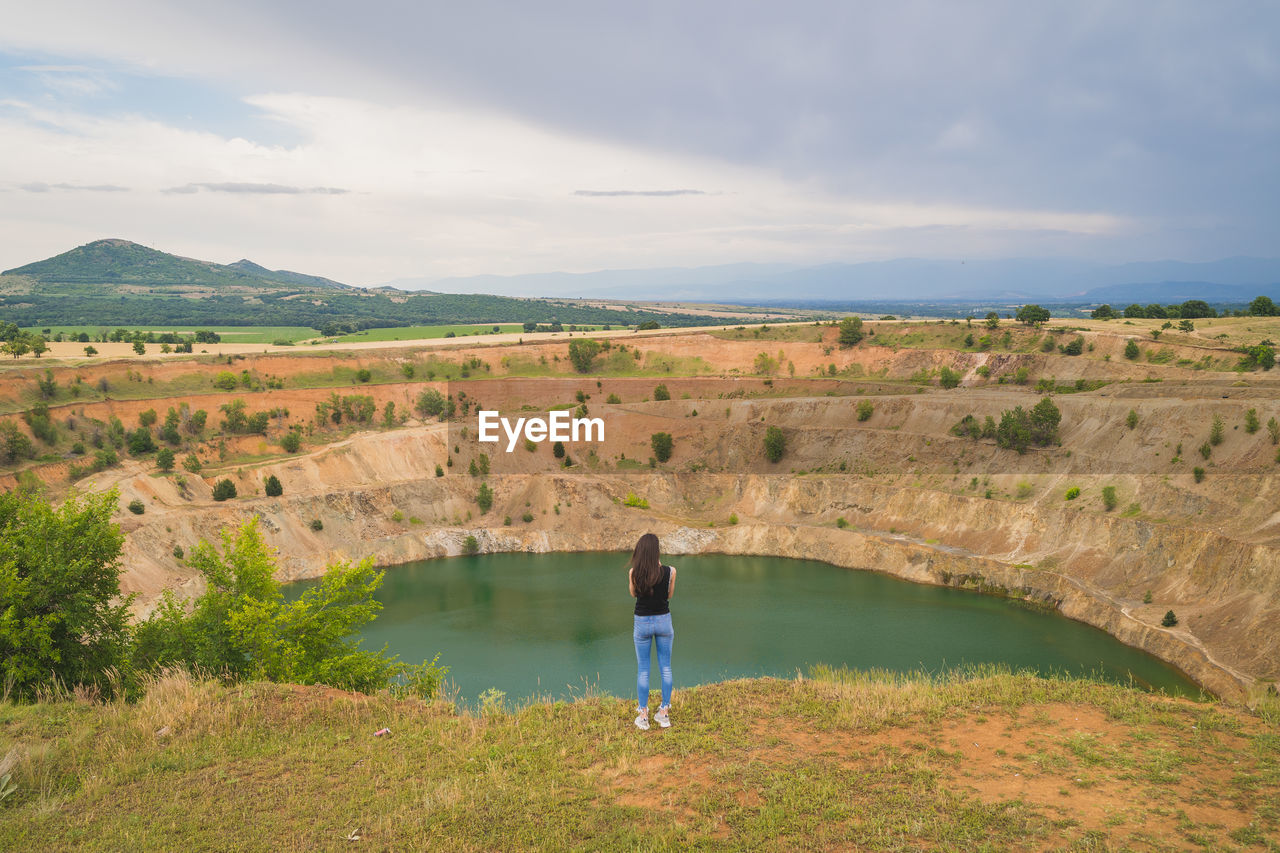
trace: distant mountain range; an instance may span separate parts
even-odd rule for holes
[[[678,326],[723,322],[724,317],[665,312],[645,306],[607,307],[561,299],[517,298],[483,294],[451,294],[351,287],[327,278],[283,270],[270,270],[247,259],[225,265],[173,255],[121,239],[104,239],[87,244],[50,258],[0,273],[0,320],[24,326],[93,325],[309,326],[333,334],[367,328],[416,325],[525,323],[634,326],[648,322]]]
[[[107,284],[166,289],[289,288],[351,289],[349,286],[326,278],[282,270],[273,271],[247,260],[225,265],[176,256],[121,239],[104,239],[89,243],[53,257],[0,273],[5,276],[21,276],[42,284]]]
[[[851,264],[837,263],[814,266],[738,264],[692,268],[670,268],[431,279],[398,279],[386,285],[403,290],[429,289],[437,292],[559,297],[703,301],[743,303],[801,300],[808,302],[903,302],[983,299],[1091,302],[1174,302],[1196,297],[1212,302],[1247,302],[1259,294],[1280,298],[1280,258],[1231,258],[1205,263],[1166,261],[1132,263],[1116,265],[1054,259],[944,260],[908,259]]]

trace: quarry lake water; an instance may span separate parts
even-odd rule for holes
[[[955,589],[915,584],[870,571],[854,571],[819,562],[774,557],[701,555],[669,557],[679,571],[671,606],[675,631],[673,666],[676,688],[746,676],[793,677],[813,664],[908,671],[937,671],[969,664],[1003,663],[1014,669],[1093,676],[1181,695],[1198,696],[1198,688],[1176,669],[1092,627],[1007,600]],[[635,695],[635,658],[631,632],[633,599],[627,594],[627,553],[501,553],[423,561],[388,568],[378,597],[385,608],[362,633],[365,647],[388,649],[413,663],[439,655],[463,702],[474,703],[481,691],[497,687],[512,701],[536,697],[570,698],[589,689],[618,696]],[[287,586],[289,597],[300,595],[310,581]],[[656,660],[650,684],[657,689]]]

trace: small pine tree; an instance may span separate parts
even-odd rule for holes
[[[282,495],[283,491],[282,484],[276,475],[270,474],[264,482],[264,489],[266,496],[275,497]]]
[[[1251,408],[1247,410],[1245,417],[1245,428],[1247,433],[1252,434],[1257,432],[1260,428],[1261,424],[1257,412],[1256,408]]]
[[[561,459],[565,457],[565,447],[562,441],[556,441],[553,445],[553,456],[558,459]]]
[[[215,485],[212,496],[215,501],[223,501],[237,497],[237,490],[235,484],[229,479],[224,478]]]
[[[1140,351],[1136,341],[1131,339],[1127,341],[1124,350],[1124,357],[1131,360],[1135,360],[1140,356]]]
[[[161,471],[166,472],[171,471],[174,466],[175,457],[173,451],[168,448],[163,448],[156,454],[156,460],[157,466]]]
[[[1113,510],[1117,505],[1116,486],[1109,485],[1102,488],[1102,495],[1104,506],[1107,511]]]
[[[673,440],[670,433],[662,432],[651,434],[651,447],[658,462],[665,462],[669,460],[672,454],[673,446]]]
[[[655,387],[653,397],[655,401],[664,401],[671,400],[669,390],[665,384],[660,384]]]
[[[1266,425],[1271,442],[1274,445],[1280,444],[1280,423],[1274,417],[1270,417]]]
[[[1224,437],[1225,423],[1221,415],[1215,414],[1212,419],[1209,440],[1211,445],[1216,446],[1222,443]]]
[[[1161,623],[1163,627],[1169,628],[1178,625],[1178,619],[1173,610],[1168,610],[1164,616]]]
[[[1131,430],[1135,429],[1139,421],[1138,413],[1133,409],[1131,409],[1126,418],[1126,423],[1129,429]]]
[[[765,457],[772,463],[776,463],[781,459],[785,452],[785,435],[779,427],[771,426],[767,428],[764,440]]]
[[[482,514],[488,512],[492,506],[494,498],[494,494],[491,488],[487,484],[482,483],[478,490],[475,500],[480,509]]]

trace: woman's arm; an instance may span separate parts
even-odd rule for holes
[[[668,599],[673,598],[677,571],[675,567],[671,567],[669,584]]]
[[[637,597],[637,592],[634,584],[634,580],[633,573],[634,569],[630,569],[628,573],[629,589],[630,595],[633,597]]]

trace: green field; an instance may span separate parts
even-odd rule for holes
[[[337,342],[365,342],[433,339],[447,337],[451,332],[457,337],[496,334],[520,333],[523,328],[521,324],[473,324],[463,325],[416,326],[392,328],[376,328],[331,339]],[[594,331],[602,326],[575,326],[577,330]]]
[[[28,327],[23,330],[33,334],[41,334],[50,339],[58,333],[76,335],[82,332],[96,339],[103,330],[110,332],[118,328],[125,328],[131,332],[138,331],[159,333],[170,332],[191,336],[198,328],[217,332],[225,343],[236,343],[269,344],[279,340],[298,341],[318,336],[318,332],[314,328],[302,326],[208,326],[174,325],[119,326],[82,325],[78,326],[60,326]]]

